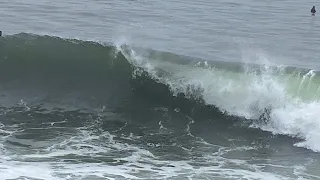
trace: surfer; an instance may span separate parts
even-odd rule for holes
[[[313,6],[311,10],[312,15],[315,15],[316,11],[315,6]]]
[[[2,31],[0,31],[0,36],[2,36]]]

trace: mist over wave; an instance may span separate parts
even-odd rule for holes
[[[0,77],[1,87],[0,92],[3,102],[1,106],[6,107],[10,106],[9,98],[19,98],[16,94],[27,93],[31,96],[29,91],[36,89],[37,99],[28,99],[28,103],[43,103],[49,101],[53,104],[65,105],[71,102],[75,105],[89,109],[94,104],[103,104],[107,102],[107,107],[121,107],[124,101],[138,93],[142,93],[152,100],[174,105],[178,108],[195,111],[201,107],[206,106],[207,110],[218,109],[215,115],[235,116],[240,121],[246,119],[251,120],[251,126],[274,133],[283,134],[303,139],[295,146],[304,147],[316,151],[320,151],[320,143],[316,140],[320,138],[319,99],[319,77],[318,72],[297,67],[289,67],[269,65],[267,61],[263,64],[255,64],[222,62],[211,60],[204,60],[153,50],[134,47],[124,44],[105,44],[47,36],[42,36],[22,33],[17,35],[0,37]],[[17,93],[11,95],[12,91]]]

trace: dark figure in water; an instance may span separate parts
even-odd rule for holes
[[[0,31],[0,36],[2,36],[2,31]]]
[[[313,6],[311,10],[311,14],[312,12],[313,16],[316,12],[315,6]]]

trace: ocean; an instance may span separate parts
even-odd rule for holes
[[[123,180],[132,179],[205,180],[209,179],[220,180],[242,179],[251,180],[307,180],[320,179],[320,31],[320,20],[318,14],[311,15],[310,9],[319,1],[281,1],[271,0],[261,1],[245,0],[241,2],[233,0],[199,1],[168,0],[164,1],[146,0],[72,0],[66,1],[2,0],[0,8],[0,30],[4,34],[0,39],[0,180]]]

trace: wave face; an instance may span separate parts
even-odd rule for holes
[[[12,99],[20,95],[25,98],[30,89],[36,89],[37,99],[29,99],[28,104],[33,101],[42,103],[50,101],[53,107],[56,104],[62,105],[71,104],[89,109],[95,104],[105,104],[109,107],[121,107],[125,103],[137,104],[136,100],[142,96],[152,101],[169,105],[187,112],[194,112],[205,107],[208,112],[213,110],[213,116],[223,115],[237,117],[238,121],[247,120],[251,121],[251,127],[259,128],[277,134],[283,134],[302,139],[296,146],[303,147],[316,151],[320,151],[320,143],[316,140],[320,138],[319,88],[320,81],[318,72],[311,70],[292,67],[272,66],[267,63],[262,64],[229,63],[223,62],[209,61],[146,49],[137,48],[122,44],[118,45],[103,44],[45,36],[40,36],[24,33],[0,38],[0,79],[3,102],[1,106],[9,106]],[[9,92],[16,92],[11,97]]]

